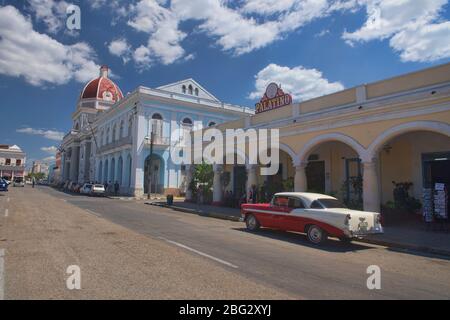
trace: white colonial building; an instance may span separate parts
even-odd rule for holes
[[[61,146],[62,162],[62,181],[73,181],[81,183],[89,181],[112,184],[118,182],[120,186],[120,193],[139,197],[148,192],[150,180],[152,193],[167,193],[178,194],[186,191],[185,167],[172,162],[170,155],[171,149],[181,138],[172,134],[178,129],[189,130],[215,125],[254,114],[252,109],[223,103],[192,79],[185,80],[153,89],[140,86],[131,93],[124,97],[120,89],[108,76],[108,67],[102,66],[99,77],[90,81],[84,88],[80,96],[75,113],[72,115],[73,125],[71,130],[64,138]],[[152,155],[150,155],[150,145],[153,145]],[[150,138],[153,131],[153,139]]]

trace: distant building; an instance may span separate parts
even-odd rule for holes
[[[17,177],[24,177],[25,173],[25,169],[26,155],[17,145],[9,146],[11,145],[0,145],[0,177],[11,181]]]
[[[33,165],[31,171],[31,173],[35,174],[40,173],[45,174],[43,175],[47,176],[49,172],[49,165],[40,161],[33,161]]]

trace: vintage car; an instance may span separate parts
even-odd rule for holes
[[[327,240],[328,236],[336,237],[344,241],[348,242],[355,238],[360,238],[370,234],[379,234],[383,232],[379,213],[353,210],[347,208],[337,199],[327,195],[312,193],[301,193],[293,192],[291,193],[279,193],[275,194],[271,202],[262,204],[242,204],[241,209],[242,218],[246,224],[248,231],[255,231],[262,227],[305,233],[309,241],[315,244],[319,244]]]

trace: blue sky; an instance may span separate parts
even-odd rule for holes
[[[42,0],[0,1],[0,92],[1,96],[0,119],[0,143],[20,145],[30,160],[50,158],[61,134],[71,128],[71,115],[75,110],[78,95],[87,81],[98,75],[98,65],[105,64],[112,70],[114,79],[125,94],[140,85],[155,87],[191,77],[224,102],[252,107],[268,82],[276,81],[298,101],[361,84],[375,81],[450,61],[450,6],[447,0],[249,0],[228,1],[208,0],[146,0],[124,1],[118,0],[68,1]],[[66,9],[69,4],[79,5],[81,12],[81,31],[71,31],[66,28]]]

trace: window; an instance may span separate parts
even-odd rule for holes
[[[288,207],[291,208],[295,209],[300,208],[305,208],[305,207],[301,199],[297,198],[290,197],[288,203]]]
[[[213,121],[211,121],[210,123],[209,121],[208,127],[211,127],[216,125],[217,124]]]
[[[182,122],[184,124],[182,125],[192,126],[193,123],[191,119],[186,117],[187,118],[184,118]]]
[[[104,145],[104,132],[102,129],[100,136],[100,145]]]
[[[116,140],[116,125],[114,124],[112,132],[112,138],[111,140],[112,142]]]
[[[6,159],[5,165],[9,166],[10,164],[11,166],[11,159]]]
[[[182,87],[182,93],[185,94],[186,94],[186,87],[184,84]]]
[[[16,159],[16,166],[21,166],[21,162],[22,164],[21,160],[22,159]]]
[[[156,113],[152,115],[152,119],[158,120],[162,120],[163,119],[161,115],[158,113]]]
[[[277,196],[279,197],[275,197],[274,200],[273,204],[276,206],[287,207],[288,205],[288,197],[282,196]]]
[[[198,88],[195,88],[195,95],[198,96],[199,96],[199,92]]]
[[[109,143],[110,141],[110,128],[107,128],[107,131],[105,139],[105,144]]]
[[[132,136],[133,120],[132,116],[130,116],[128,123],[128,136]]]
[[[193,93],[193,89],[192,85],[189,85],[188,90],[190,95],[194,94]]]
[[[124,125],[124,121],[122,119],[120,123],[119,134],[119,139],[123,138]]]
[[[312,202],[310,206],[312,210],[313,209],[324,209],[322,205],[321,205],[319,201],[316,200]]]

